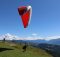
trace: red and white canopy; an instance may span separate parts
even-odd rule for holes
[[[32,12],[32,7],[30,6],[22,6],[18,8],[19,16],[20,14],[23,24],[23,25],[25,29],[28,25],[30,21]]]

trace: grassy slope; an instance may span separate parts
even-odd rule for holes
[[[0,49],[3,48],[9,48],[14,50],[9,50],[1,51],[0,53],[0,57],[53,57],[51,55],[47,53],[43,50],[29,46],[28,47],[26,52],[22,52],[22,45],[15,44],[17,45],[13,46],[15,47],[11,46],[11,43],[7,43],[6,41],[6,43],[0,42]],[[14,45],[14,44],[13,43],[13,45]]]

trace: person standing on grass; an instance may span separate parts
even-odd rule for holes
[[[27,48],[26,42],[25,44],[22,49],[23,49],[23,52],[25,52]]]

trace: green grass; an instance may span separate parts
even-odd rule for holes
[[[1,51],[0,53],[0,57],[53,57],[51,55],[44,51],[44,50],[33,47],[32,46],[28,46],[26,52],[22,52],[23,50],[22,49],[23,45],[19,44],[21,45],[17,44],[16,44],[5,42],[6,43],[0,42],[0,48],[8,48],[13,50],[9,50]],[[13,44],[13,45],[12,46],[12,44]]]

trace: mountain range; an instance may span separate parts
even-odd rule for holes
[[[8,32],[7,34],[1,35],[0,36],[0,40],[3,40],[5,37],[5,40],[11,40],[22,41],[20,40],[33,43],[39,43],[37,44],[42,43],[46,43],[51,44],[60,45],[60,38],[48,40],[42,39],[30,40],[27,38],[17,37],[19,36],[9,34]]]

